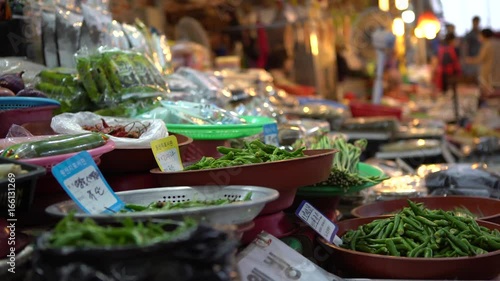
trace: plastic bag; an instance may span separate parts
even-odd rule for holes
[[[213,103],[221,107],[226,107],[230,103],[232,95],[228,90],[223,88],[222,84],[214,76],[210,76],[202,72],[192,69],[183,67],[177,70],[175,73],[193,82],[197,87],[196,93],[198,102],[203,103]]]
[[[161,103],[162,107],[157,108],[136,117],[140,119],[160,119],[164,121],[168,124],[185,124],[204,125],[215,124],[219,125],[226,124],[244,124],[246,121],[240,118],[235,112],[227,111],[210,104],[203,104],[180,101],[179,102],[163,101]]]
[[[81,127],[84,126],[102,126],[102,119],[110,126],[120,125],[125,126],[125,130],[130,131],[143,131],[139,138],[115,137],[111,135],[109,138],[115,142],[116,148],[120,149],[139,148],[150,148],[150,142],[154,140],[160,139],[168,136],[167,128],[164,122],[158,119],[152,120],[138,120],[110,117],[105,117],[89,112],[81,112],[77,113],[65,113],[53,117],[51,124],[52,129],[57,133],[62,134],[76,134],[88,132]]]
[[[139,53],[130,51],[124,51],[113,48],[112,49],[101,47],[94,54],[86,50],[81,50],[76,57],[79,79],[86,91],[91,101],[101,108],[119,104],[126,99],[139,96],[144,93],[146,97],[153,95],[159,96],[168,92],[168,87],[166,81],[161,74],[155,67],[146,57]]]
[[[95,49],[103,45],[107,45],[111,42],[111,38],[112,34],[109,29],[112,23],[112,18],[110,14],[105,11],[96,9],[91,6],[86,4],[82,4],[83,23],[81,31],[80,43],[80,47],[85,47],[91,49]]]
[[[27,86],[31,85],[36,79],[36,77],[40,71],[41,71],[47,68],[43,65],[32,62],[25,58],[19,57],[3,57],[5,58],[0,57],[0,75],[4,74],[13,73],[18,73],[24,70],[24,74],[22,76],[24,81]]]
[[[59,66],[59,62],[57,50],[56,35],[56,15],[54,10],[43,10],[42,13],[42,36],[43,46],[44,62],[47,67],[55,67]]]
[[[35,88],[47,94],[48,97],[59,101],[61,105],[60,108],[55,111],[55,113],[68,112],[76,112],[88,110],[92,110],[94,106],[90,100],[85,90],[77,79],[77,74],[74,69],[68,68],[56,68],[52,69],[48,69],[41,71],[38,75],[38,81]]]
[[[169,242],[164,242],[145,247],[124,248],[115,250],[109,248],[76,250],[72,249],[50,249],[47,245],[47,235],[40,236],[36,243],[36,248],[33,258],[33,266],[35,274],[31,280],[36,281],[51,281],[55,280],[76,281],[160,281],[168,280],[185,281],[228,281],[233,280],[234,276],[238,276],[233,256],[236,250],[237,242],[227,233],[204,226],[199,226],[189,237]]]
[[[76,12],[68,9],[64,7],[58,6],[56,14],[56,23],[57,45],[59,61],[60,66],[65,67],[72,68],[76,67],[75,66],[74,54],[79,50],[79,42],[81,31],[81,27],[83,20],[83,16]]]
[[[113,20],[110,25],[109,27],[110,33],[110,39],[109,46],[118,48],[119,49],[123,50],[127,50],[131,47],[129,42],[124,32],[120,23],[115,20]]]
[[[425,178],[426,185],[433,195],[457,195],[480,196],[498,198],[500,198],[500,176],[492,173],[486,170],[475,168],[477,167],[466,164],[457,164],[455,165],[451,165],[445,170],[440,171],[428,174]]]

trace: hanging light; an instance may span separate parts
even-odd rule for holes
[[[405,33],[405,24],[402,18],[395,18],[393,21],[392,27],[392,31],[395,36],[403,36]]]
[[[418,19],[418,23],[415,31],[417,38],[417,29],[419,29],[419,36],[421,32],[422,37],[419,38],[425,38],[430,40],[435,39],[441,28],[441,24],[438,18],[431,12],[425,12],[420,15]]]
[[[409,24],[414,22],[415,20],[415,13],[411,10],[407,10],[403,12],[402,13],[402,18],[404,22]]]
[[[409,0],[396,0],[395,3],[396,8],[399,10],[404,10],[408,9],[409,5]]]
[[[378,0],[379,9],[382,11],[389,11],[390,9],[390,5],[389,0]]]

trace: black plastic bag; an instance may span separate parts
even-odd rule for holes
[[[428,188],[431,195],[455,195],[476,196],[500,198],[500,176],[497,175],[482,169],[476,169],[470,165],[454,165],[445,170],[440,171],[429,174],[425,177],[426,185]]]
[[[180,240],[159,243],[145,247],[133,247],[117,249],[51,249],[47,247],[49,234],[43,235],[37,239],[35,252],[33,257],[34,281],[161,281],[169,280],[182,281],[192,281],[196,280],[211,281],[230,281],[237,275],[236,264],[234,260],[234,256],[238,242],[230,237],[228,233],[204,226],[199,226],[188,237]]]

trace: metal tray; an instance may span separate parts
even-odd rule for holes
[[[51,215],[58,217],[63,217],[72,211],[76,211],[75,217],[80,218],[90,218],[100,222],[113,222],[127,217],[137,220],[145,220],[153,218],[160,219],[180,219],[183,217],[188,216],[210,224],[240,224],[251,222],[262,210],[266,204],[278,198],[279,193],[275,190],[267,188],[254,186],[203,186],[197,187],[180,186],[176,187],[167,187],[119,192],[115,193],[127,204],[133,204],[146,205],[159,200],[170,202],[183,202],[191,200],[214,200],[226,198],[233,199],[243,199],[249,192],[253,193],[250,201],[239,202],[218,206],[212,206],[166,211],[120,213],[110,215],[104,214],[87,214],[78,208],[74,201],[70,200],[61,202],[50,206],[46,208],[46,212]]]
[[[318,183],[327,179],[330,173],[332,163],[335,150],[307,150],[303,153],[307,156],[298,158],[279,161],[245,165],[222,168],[190,171],[170,172],[163,172],[158,169],[151,170],[159,186],[175,186],[188,185],[192,186],[213,185],[225,186],[228,185],[246,185],[263,186],[275,189],[279,192],[279,199],[265,207],[261,214],[272,214],[285,209],[291,206],[298,188],[304,186],[309,186]]]

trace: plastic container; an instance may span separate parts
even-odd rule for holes
[[[149,173],[149,170],[158,167],[158,166],[151,148],[138,148],[136,149],[115,149],[107,154],[102,155],[100,169],[104,174],[120,174],[132,172],[136,173],[140,172]],[[193,141],[192,139],[186,136],[178,134],[169,134],[176,136],[181,157],[181,159],[186,152],[188,147]]]
[[[59,105],[48,105],[44,106],[30,107],[25,108],[6,110],[0,110],[0,138],[4,138],[7,134],[10,128],[13,124],[22,125],[26,123],[35,122],[50,122],[53,116],[53,111],[59,107]]]
[[[28,210],[33,202],[37,182],[38,178],[46,173],[46,170],[42,167],[36,166],[5,158],[0,157],[0,164],[16,164],[21,165],[22,169],[26,170],[29,172],[15,177],[15,182],[9,182],[8,178],[0,179],[0,208],[2,211],[2,215],[6,215],[5,212],[9,209],[8,199],[9,187],[15,187],[15,212]]]
[[[0,100],[0,111],[6,110],[10,110],[26,108],[31,108],[43,106],[60,106],[59,102],[55,100],[46,98],[26,97],[2,97]]]
[[[352,102],[349,106],[353,117],[374,117],[389,116],[398,118],[400,121],[402,118],[402,109],[400,108],[381,105],[370,104],[368,103]]]
[[[242,119],[246,120],[247,124],[237,124],[215,125],[206,125],[184,124],[167,124],[168,131],[185,135],[194,139],[195,140],[227,140],[252,136],[261,133],[263,130],[263,126],[269,124],[276,123],[275,119],[267,117],[255,116],[242,116]]]

